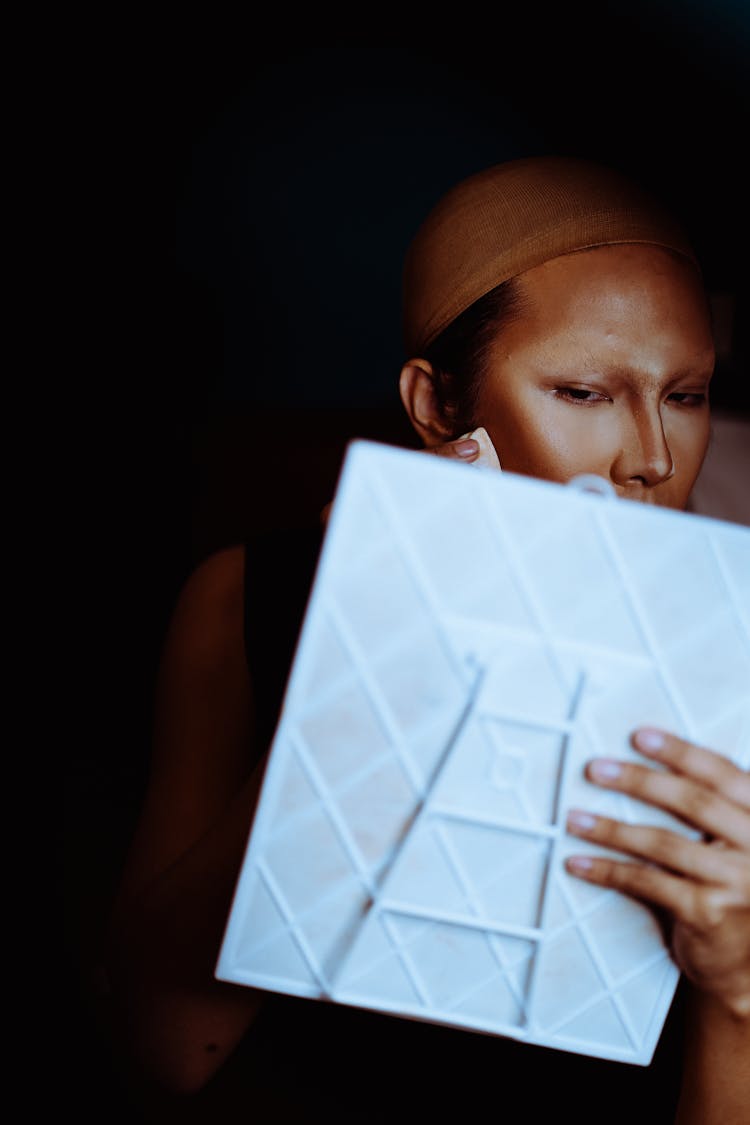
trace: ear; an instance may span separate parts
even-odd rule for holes
[[[448,442],[453,436],[451,426],[442,414],[435,390],[435,370],[430,362],[420,358],[409,360],[401,370],[399,386],[403,404],[414,428],[427,448]]]

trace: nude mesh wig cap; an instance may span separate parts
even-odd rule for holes
[[[417,232],[407,252],[403,277],[403,335],[408,356],[420,355],[453,320],[496,286],[559,255],[592,247],[624,243],[643,243],[669,248],[697,263],[692,249],[678,222],[639,187],[612,169],[581,160],[561,157],[522,158],[493,166],[458,183],[434,207]]]

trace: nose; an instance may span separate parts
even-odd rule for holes
[[[658,404],[634,406],[630,416],[630,424],[626,427],[620,451],[612,464],[611,475],[612,481],[621,487],[636,486],[652,487],[670,478],[674,473],[674,466]]]

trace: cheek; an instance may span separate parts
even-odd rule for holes
[[[691,414],[687,413],[683,418],[679,418],[671,427],[670,437],[675,449],[687,464],[700,466],[707,450],[710,437],[710,413],[707,409]]]
[[[611,435],[604,426],[594,424],[593,411],[585,408],[569,408],[552,398],[538,397],[531,405],[521,398],[507,401],[502,410],[497,403],[489,404],[481,421],[489,433],[504,469],[553,481],[565,482],[578,473],[591,472],[608,475]]]
[[[710,437],[710,418],[707,410],[699,415],[689,415],[676,421],[667,432],[667,439],[675,467],[675,476],[686,490],[690,490],[699,473],[708,448]]]

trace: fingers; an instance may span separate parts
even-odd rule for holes
[[[570,810],[566,826],[569,833],[615,850],[656,863],[669,871],[707,883],[726,883],[730,867],[740,878],[743,872],[742,852],[728,851],[705,845],[664,829],[648,826],[635,826],[580,810]]]
[[[464,438],[428,448],[424,451],[437,456],[472,463],[478,458],[480,451],[479,443],[475,439]]]
[[[641,825],[626,825],[622,821],[599,817],[579,809],[572,809],[568,814],[567,828],[570,834],[611,849],[644,859],[677,874],[686,876],[703,883],[725,883],[729,881],[746,882],[748,878],[748,860],[739,849],[727,849],[718,845],[708,846],[702,841],[689,839],[663,828]]]
[[[726,758],[661,731],[645,728],[634,733],[632,743],[642,753],[667,768],[661,770],[631,762],[597,759],[586,764],[586,777],[599,786],[618,791],[665,810],[714,839],[712,845],[656,826],[628,824],[581,810],[571,810],[566,827],[571,834],[647,862],[629,863],[606,857],[572,856],[566,862],[567,870],[583,879],[619,890],[670,910],[676,917],[693,925],[706,915],[706,903],[713,904],[717,895],[737,895],[746,903],[748,896],[750,829],[748,775]]]
[[[616,890],[669,911],[672,916],[688,922],[695,911],[695,896],[693,886],[689,881],[655,867],[643,864],[622,862],[602,857],[572,856],[565,860],[565,868],[571,873],[591,883]]]
[[[726,758],[660,731],[643,729],[634,733],[632,743],[655,765],[602,759],[588,763],[585,774],[598,785],[619,791],[671,813],[714,839],[697,839],[653,825],[632,824],[574,809],[568,814],[567,831],[612,853],[620,852],[632,858],[623,861],[613,854],[568,856],[564,865],[570,874],[666,911],[671,917],[671,949],[676,962],[692,981],[737,1012],[747,1012],[750,940],[750,822],[748,776]]]
[[[591,883],[615,890],[668,911],[675,920],[698,932],[717,931],[731,923],[732,917],[743,911],[747,911],[748,899],[747,879],[739,871],[735,878],[721,886],[715,885],[707,886],[648,864],[623,862],[603,857],[572,856],[564,863],[569,872]]]
[[[481,452],[480,443],[473,438],[464,437],[438,445],[425,447],[422,452],[447,459],[451,459],[467,463],[472,463],[478,460]],[[333,502],[329,502],[320,512],[320,525],[325,529],[328,523]]]
[[[690,777],[732,801],[743,809],[750,811],[750,775],[736,766],[728,758],[680,739],[673,735],[650,728],[644,728],[634,733],[632,740],[633,746],[646,756],[660,762],[676,772]]]
[[[750,816],[744,803],[747,778],[726,759],[665,735],[663,745],[648,752],[670,769],[658,770],[632,763],[603,759],[594,760],[586,766],[586,777],[601,787],[619,791],[667,811],[699,830],[740,848],[750,849]],[[642,750],[642,739],[636,737],[633,742]]]

